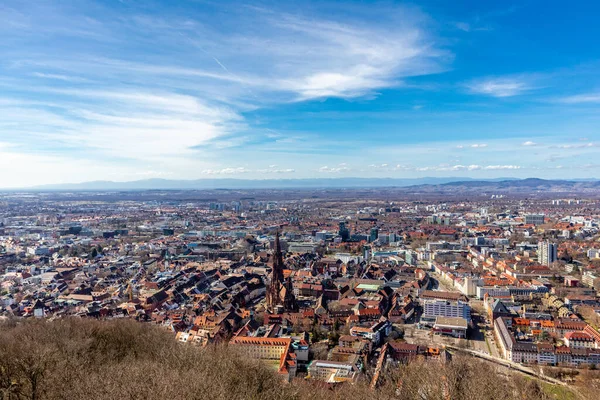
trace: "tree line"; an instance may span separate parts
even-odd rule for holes
[[[313,399],[344,400],[373,399],[421,400],[552,399],[538,382],[507,373],[498,373],[494,367],[477,360],[456,358],[448,363],[430,362],[418,362],[386,368],[376,389],[370,389],[368,376],[354,384],[345,384],[333,387],[299,378],[288,384],[265,364],[244,358],[225,345],[200,348],[175,342],[172,333],[151,325],[128,320],[101,321],[88,319],[66,318],[50,321],[45,320],[9,321],[0,324],[0,400],[89,399],[146,399],[150,398],[193,399],[220,399],[292,400]]]

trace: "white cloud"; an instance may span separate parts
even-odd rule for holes
[[[323,173],[338,173],[350,171],[350,168],[345,165],[340,164],[339,166],[334,167],[324,166],[320,167],[317,171]]]
[[[80,83],[85,82],[89,82],[89,80],[87,79],[82,78],[74,76],[57,74],[47,73],[34,72],[32,75],[38,78],[43,78],[53,80],[57,80],[69,82],[75,82]]]
[[[228,168],[216,169],[218,170],[212,169],[206,169],[202,171],[202,174],[209,175],[224,175],[243,174],[251,172],[251,171],[244,167],[226,167]]]
[[[456,28],[465,32],[469,32],[471,31],[471,27],[469,23],[463,22],[459,22],[455,23],[455,25]]]
[[[488,144],[484,143],[472,143],[474,144],[464,145],[456,145],[455,147],[458,149],[464,149],[469,148],[476,149],[480,149],[488,147]]]
[[[382,163],[384,164],[370,164],[368,167],[372,169],[389,169],[389,165],[386,163]]]
[[[436,166],[417,167],[413,170],[422,172],[427,171],[468,171],[491,170],[508,170],[521,169],[521,167],[516,165],[491,165],[483,166],[475,164],[469,165],[463,165],[459,164],[455,165],[447,165],[443,164]]]
[[[33,60],[18,60],[38,66],[37,74],[50,78],[69,77],[64,73],[38,71],[41,66],[83,74],[91,72],[97,77],[132,78],[139,82],[146,76],[159,76],[170,79],[172,84],[182,84],[183,88],[197,85],[213,94],[227,97],[234,95],[264,102],[266,93],[292,94],[295,100],[331,97],[349,98],[373,94],[380,88],[400,86],[403,78],[434,73],[444,70],[451,55],[437,47],[435,38],[424,28],[425,17],[414,9],[400,7],[358,10],[359,14],[341,21],[328,14],[294,14],[283,11],[246,7],[232,15],[228,22],[212,25],[209,18],[193,21],[186,15],[185,20],[194,24],[193,29],[182,29],[178,21],[137,15],[120,18],[117,23],[104,21],[103,34],[123,41],[129,31],[152,38],[158,47],[163,46],[189,54],[195,50],[199,52],[201,62],[170,64],[152,62],[144,64],[124,58],[116,60],[98,56],[87,61],[79,59],[49,57],[43,61]],[[112,34],[105,32],[106,27],[114,28]],[[372,14],[373,19],[365,18],[364,14]],[[168,40],[174,35],[178,40]]]
[[[67,95],[75,102],[61,106],[62,110],[51,109],[43,110],[36,106],[0,107],[0,127],[11,125],[16,127],[11,130],[13,135],[20,134],[18,140],[26,139],[33,132],[46,135],[47,139],[88,150],[104,155],[141,160],[172,156],[190,156],[194,153],[191,148],[215,139],[244,125],[238,114],[225,108],[206,104],[196,97],[171,93],[152,93],[112,90],[107,89],[102,91],[88,90],[48,90],[58,96]]]
[[[537,143],[536,143],[532,141],[526,141],[522,143],[522,146],[537,146]]]
[[[559,102],[567,104],[593,103],[600,103],[600,93],[590,93],[586,94],[582,94],[571,96],[566,97],[559,99]]]
[[[561,145],[553,146],[554,147],[562,149],[580,149],[598,147],[599,145],[595,143],[591,142],[585,142],[587,143],[573,144],[565,144]]]
[[[268,168],[264,169],[257,169],[256,172],[263,174],[263,173],[272,174],[279,174],[294,173],[296,169],[290,168],[279,169],[277,168]]]
[[[281,76],[273,82],[278,88],[298,93],[300,100],[325,97],[339,97],[344,98],[362,96],[384,87],[398,86],[402,78],[410,76],[428,74],[439,70],[448,54],[436,48],[427,32],[417,25],[421,17],[408,9],[395,9],[387,15],[379,15],[377,24],[367,24],[358,20],[342,23],[333,20],[286,14],[267,19],[275,33],[269,32],[269,47],[261,47],[257,50],[271,59],[278,74],[285,71],[287,76]],[[279,70],[280,64],[293,67]]]
[[[489,78],[472,82],[466,85],[471,93],[478,94],[487,95],[500,98],[506,97],[510,97],[522,94],[534,88],[523,78]]]
[[[489,170],[510,170],[521,169],[521,166],[515,165],[489,165],[485,167],[482,169]]]
[[[452,26],[461,31],[469,33],[469,32],[482,31],[488,31],[492,30],[491,26],[485,24],[481,17],[473,19],[471,23],[463,21],[453,22]]]

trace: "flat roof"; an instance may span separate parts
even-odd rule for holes
[[[360,284],[356,286],[358,287],[356,288],[362,289],[366,291],[378,291],[381,286],[382,285],[374,284]]]
[[[435,325],[440,326],[456,328],[467,329],[467,320],[463,318],[459,317],[448,317],[438,316],[436,319]]]

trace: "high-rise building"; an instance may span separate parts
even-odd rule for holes
[[[348,241],[348,240],[350,237],[350,232],[346,226],[346,223],[343,221],[339,223],[339,231],[338,233],[340,237],[341,237],[343,242]]]
[[[372,253],[371,247],[369,246],[364,246],[363,249],[363,257],[366,262],[370,261]]]
[[[537,252],[538,258],[538,262],[543,265],[549,266],[553,263],[557,261],[558,257],[557,256],[557,244],[547,241],[543,241],[538,243],[538,248]]]
[[[370,234],[369,241],[372,242],[373,242],[378,239],[379,235],[379,229],[375,227],[371,229]]]

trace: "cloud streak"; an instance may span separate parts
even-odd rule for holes
[[[581,94],[570,96],[564,97],[558,100],[560,103],[569,104],[575,104],[596,103],[600,103],[600,93],[588,93],[586,94]]]
[[[516,165],[486,165],[484,166],[475,164],[467,165],[462,165],[458,164],[456,165],[441,165],[435,166],[415,167],[410,169],[422,172],[434,171],[438,172],[443,171],[449,171],[453,172],[464,171],[479,171],[484,170],[484,171],[507,170],[517,170],[523,167]]]
[[[467,84],[467,88],[471,93],[499,98],[511,97],[523,94],[533,89],[533,86],[523,78],[486,78],[486,79],[475,81]]]

